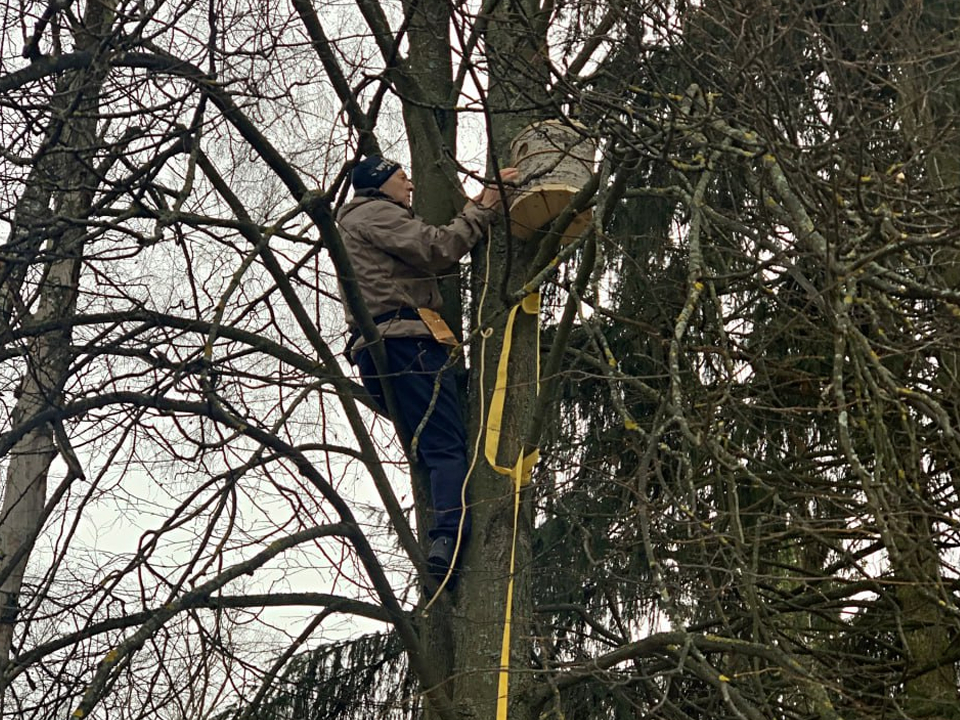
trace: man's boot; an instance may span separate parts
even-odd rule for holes
[[[440,536],[433,541],[430,547],[427,557],[428,570],[431,576],[435,578],[438,582],[442,582],[454,561],[454,555],[456,543],[455,538],[444,536]]]

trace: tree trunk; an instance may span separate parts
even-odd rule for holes
[[[28,180],[11,235],[11,262],[4,278],[5,321],[12,323],[17,314],[22,325],[50,324],[54,329],[32,338],[24,349],[24,369],[12,418],[13,429],[32,422],[38,414],[59,407],[71,360],[71,330],[68,323],[56,324],[74,315],[86,228],[80,222],[89,210],[98,180],[94,167],[100,89],[106,75],[106,65],[95,61],[93,67],[63,76],[51,108],[51,125],[58,125],[48,136],[58,139],[37,162]],[[10,659],[21,608],[24,604],[23,582],[30,552],[44,522],[47,479],[52,460],[58,454],[51,422],[30,429],[11,450],[0,517],[0,692],[3,686],[3,671]],[[112,23],[115,1],[88,4],[82,29],[76,36],[77,50],[94,52]],[[20,285],[42,241],[49,257],[34,310],[25,307]],[[44,222],[52,198],[55,222]]]
[[[946,64],[940,57],[940,50],[955,46],[960,34],[960,17],[954,4],[935,0],[904,10],[903,26],[908,52],[899,74],[900,105],[905,135],[927,150],[927,180],[935,197],[943,196],[943,202],[955,203],[960,180],[960,163],[956,151],[960,136],[956,121],[960,106],[960,74],[955,63]],[[932,518],[919,508],[898,522],[898,551],[893,558],[896,575],[906,581],[898,585],[897,596],[900,605],[907,656],[905,691],[907,712],[913,716],[959,718],[957,676],[954,664],[947,660],[951,642],[948,624],[937,598],[943,587],[938,549],[933,540]],[[957,389],[960,367],[957,353],[951,352],[939,356],[944,396],[952,399],[955,408],[960,406],[960,393]],[[960,287],[960,258],[955,250],[943,248],[937,266],[948,288]],[[894,496],[892,513],[899,517],[912,500],[905,487],[904,505]]]
[[[456,114],[448,108],[453,85],[453,73],[447,29],[450,25],[451,5],[437,0],[417,2],[408,30],[410,50],[408,68],[399,84],[409,93],[414,93],[416,102],[403,104],[403,112],[411,156],[411,172],[415,185],[414,210],[429,223],[441,226],[451,221],[462,208],[463,202],[451,157],[455,153],[457,124]],[[450,605],[442,601],[419,620],[419,633],[423,644],[443,678],[452,677],[455,665],[454,649],[450,641],[453,619],[447,610]],[[444,303],[443,317],[457,336],[462,337],[461,320],[462,306],[459,276],[440,281]],[[426,509],[431,506],[429,483],[423,473],[412,472],[420,539],[425,551],[430,541],[425,530],[432,521]],[[428,720],[436,715],[428,705],[424,714]],[[452,687],[448,684],[447,693],[452,700]],[[422,597],[421,608],[431,598]]]
[[[474,522],[471,541],[466,549],[463,572],[451,605],[437,604],[422,621],[422,636],[432,658],[452,681],[448,693],[466,717],[493,718],[496,714],[499,670],[513,532],[514,499],[511,479],[493,471],[484,459],[482,445],[468,481]],[[417,102],[405,104],[404,113],[410,146],[417,212],[433,225],[448,222],[464,203],[451,157],[456,149],[456,115],[452,110],[456,97],[448,36],[450,5],[433,1],[419,4],[409,28],[411,83],[403,85],[417,94]],[[479,411],[488,406],[503,338],[506,308],[499,289],[517,290],[526,279],[536,249],[506,239],[501,226],[492,240],[490,264],[485,261],[486,242],[479,243],[473,268],[474,319],[479,311],[485,325],[496,317],[494,334],[485,344],[485,373],[481,387],[479,375],[480,342],[469,347],[471,379],[464,417],[469,421],[470,451],[486,420]],[[536,318],[520,313],[515,327],[510,365],[511,385],[518,389],[508,394],[503,423],[502,464],[512,465],[519,451],[525,421],[529,416],[536,386]],[[521,87],[524,95],[541,97],[544,87],[530,86],[530,75],[512,72],[510,64],[536,54],[543,45],[525,33],[516,34],[517,23],[505,16],[493,24],[487,36],[492,76],[504,80],[490,92],[490,105],[500,108],[510,108],[510,99]],[[511,669],[526,668],[530,648],[532,603],[529,576],[532,514],[527,500],[521,513],[516,545],[518,571],[514,587]],[[498,166],[505,166],[510,137],[534,118],[524,115],[494,115]],[[452,278],[444,283],[445,317],[457,333],[461,328],[460,278]],[[531,716],[519,699],[523,686],[530,681],[526,673],[511,676],[511,720]],[[527,3],[529,12],[536,13],[536,3]]]
[[[510,307],[508,295],[517,291],[532,274],[537,245],[509,237],[500,225],[491,240],[491,248],[480,246],[473,255],[473,326],[493,327],[493,333],[484,343],[482,378],[479,359],[480,344],[471,348],[470,389],[470,436],[481,434],[480,456],[469,483],[474,515],[473,537],[468,550],[456,608],[455,641],[458,671],[454,695],[465,702],[478,718],[496,718],[502,640],[504,635],[511,554],[515,552],[509,662],[509,717],[513,720],[531,720],[538,714],[524,696],[534,679],[528,671],[533,650],[533,610],[531,576],[533,515],[530,488],[524,490],[516,530],[514,526],[514,480],[495,471],[484,459],[482,442]],[[488,98],[497,166],[510,165],[509,143],[521,128],[539,118],[529,113],[503,111],[546,105],[541,57],[547,41],[539,3],[527,1],[499,7],[486,36],[490,83]],[[537,382],[537,317],[518,311],[512,335],[507,391],[501,426],[501,443],[497,463],[508,468],[516,464],[536,396]]]

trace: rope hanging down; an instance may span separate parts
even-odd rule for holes
[[[513,476],[518,468],[499,465],[497,461],[501,435],[502,419],[508,382],[509,368],[509,358],[512,346],[513,330],[518,310],[522,309],[526,313],[535,317],[539,316],[540,300],[540,293],[531,293],[510,311],[507,321],[504,339],[499,360],[494,389],[486,425],[485,455],[488,462],[493,469],[502,475]],[[530,481],[532,470],[539,457],[539,450],[535,448],[525,456],[521,453],[517,462],[520,467],[521,481],[524,485]],[[539,322],[537,322],[536,361],[537,390],[539,394],[539,376],[540,372],[539,353]]]
[[[510,476],[513,481],[513,524],[509,570],[498,682],[497,720],[508,720],[509,677],[512,613],[520,500],[522,487],[530,482],[532,470],[538,459],[539,453],[537,447],[524,456],[522,445],[513,468],[497,464],[506,392],[509,382],[509,361],[512,344],[514,322],[519,310],[538,318],[540,302],[539,293],[533,293],[525,298],[511,310],[507,321],[486,428],[485,455],[491,467],[499,473]],[[539,394],[539,324],[538,320],[536,340],[536,365],[537,391]]]
[[[522,474],[523,462],[522,451],[515,466],[514,479],[514,497],[513,526],[505,614],[501,648],[500,666],[498,679],[497,720],[508,720],[508,705],[512,612],[518,524],[520,505],[521,489],[524,483]]]

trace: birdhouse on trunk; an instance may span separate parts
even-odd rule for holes
[[[576,123],[548,120],[532,124],[523,129],[511,143],[512,164],[519,169],[522,184],[510,206],[511,223],[513,235],[522,239],[529,239],[536,231],[556,218],[567,208],[573,197],[585,184],[593,173],[596,151],[595,141],[586,134],[586,128]],[[577,238],[591,221],[592,211],[588,209],[578,214],[566,229],[561,241],[566,244]]]

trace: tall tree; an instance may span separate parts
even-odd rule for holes
[[[958,11],[947,2],[792,3],[492,2],[476,7],[431,1],[260,4],[171,2],[127,4],[25,4],[26,26],[5,15],[2,42],[27,48],[21,61],[5,52],[0,83],[4,152],[3,356],[5,486],[0,534],[4,653],[2,714],[21,718],[104,712],[121,717],[496,717],[545,717],[794,718],[956,717],[958,660],[956,316]],[[511,164],[510,142],[526,125],[552,119],[597,144],[597,164],[568,211],[525,241],[505,221],[447,281],[448,321],[462,327],[471,446],[479,448],[469,483],[475,523],[456,590],[422,593],[421,484],[408,482],[406,454],[342,361],[343,320],[333,298],[338,279],[368,336],[376,331],[357,296],[333,220],[352,161],[374,150],[411,159],[419,213],[442,224],[463,206],[462,179]],[[542,307],[520,306],[513,323],[497,464],[508,468],[540,447],[540,460],[523,489],[488,464],[483,445],[510,313],[538,290]],[[564,224],[585,207],[593,218],[573,243],[560,243]],[[340,636],[346,618],[381,632]]]
[[[59,455],[66,463],[67,473],[53,495],[54,503],[61,498],[71,483],[85,475],[62,425],[63,390],[73,361],[71,323],[76,311],[81,267],[90,230],[84,223],[102,179],[104,158],[99,149],[98,126],[101,88],[108,66],[102,48],[109,42],[114,20],[115,2],[88,4],[81,21],[69,37],[75,51],[91,57],[84,68],[61,75],[41,122],[46,124],[13,216],[3,256],[3,314],[0,327],[9,339],[12,328],[31,330],[18,353],[24,361],[10,421],[19,436],[11,442],[0,517],[0,559],[4,563],[0,583],[0,678],[9,661],[27,561],[42,527],[54,508],[47,505],[47,485],[52,462]],[[23,51],[28,58],[38,58],[44,17]],[[41,279],[30,277],[38,262],[44,267]]]

